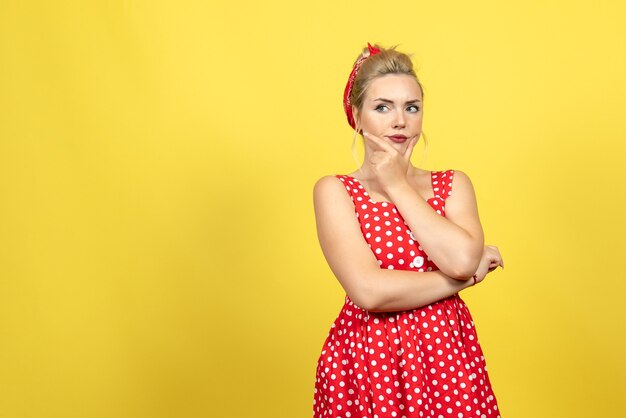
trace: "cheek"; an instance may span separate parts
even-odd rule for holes
[[[375,127],[380,124],[380,121],[376,118],[366,114],[362,120],[362,125],[368,127]]]
[[[387,114],[375,112],[368,115],[367,116],[367,120],[370,125],[374,126],[383,124],[388,117]]]

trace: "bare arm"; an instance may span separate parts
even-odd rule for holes
[[[376,272],[372,272],[373,279],[370,279],[370,286],[367,290],[367,298],[370,304],[366,309],[375,312],[383,312],[409,310],[424,306],[452,295],[472,285],[473,280],[457,280],[445,275],[442,271],[421,272],[381,269]]]
[[[478,213],[477,204],[474,189],[468,176],[462,171],[454,170],[452,194],[446,198],[446,218],[440,215],[406,182],[400,182],[388,188],[387,192],[413,233],[413,235],[433,262],[438,266],[441,271],[455,279],[466,280],[472,277],[479,265],[484,247],[484,236]]]
[[[460,281],[447,276],[442,271],[421,272],[381,269],[376,258],[363,237],[353,204],[342,182],[334,176],[324,176],[314,186],[314,204],[318,237],[325,257],[332,271],[352,301],[358,306],[374,312],[398,311],[418,308],[454,294],[471,285],[471,281]]]

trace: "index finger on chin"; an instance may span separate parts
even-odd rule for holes
[[[381,139],[377,137],[376,136],[366,132],[363,132],[363,137],[373,142],[381,149],[387,151],[391,151],[389,150],[394,149],[391,146]]]

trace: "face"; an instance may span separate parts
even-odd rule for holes
[[[365,96],[359,116],[362,130],[373,134],[386,141],[399,151],[403,153],[413,137],[419,137],[422,129],[422,94],[419,85],[415,79],[409,75],[403,74],[388,74],[373,80],[370,84]]]

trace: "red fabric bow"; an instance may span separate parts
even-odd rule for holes
[[[360,57],[356,62],[348,79],[348,81],[344,91],[344,99],[343,97],[344,110],[347,116],[348,122],[353,129],[356,127],[355,122],[353,117],[352,108],[350,100],[350,97],[353,85],[359,69],[363,61],[369,57],[377,54],[381,52],[381,50],[372,46],[368,41],[368,48],[370,55]]]

